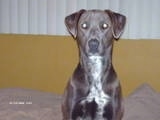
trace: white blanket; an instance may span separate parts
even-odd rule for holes
[[[26,89],[17,88],[13,88],[11,89],[1,89],[0,92],[0,120],[62,120],[60,105],[61,105],[61,96],[50,93],[43,92],[39,91]],[[149,85],[145,84],[138,88],[129,96],[125,99],[125,111],[124,115],[123,120],[159,120],[160,118],[160,94],[154,91]]]

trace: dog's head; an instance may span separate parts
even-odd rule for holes
[[[101,55],[105,54],[106,49],[110,47],[112,47],[113,39],[114,39],[118,40],[122,33],[123,32],[126,21],[126,17],[118,13],[113,12],[109,10],[103,10],[105,11],[99,10],[81,10],[79,11],[74,13],[70,15],[65,18],[65,23],[67,27],[68,30],[75,40],[77,38],[78,46],[81,52],[83,52],[88,55]]]

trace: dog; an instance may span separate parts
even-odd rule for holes
[[[126,17],[124,15],[114,12],[110,10],[80,10],[80,11],[73,13],[65,18],[65,23],[67,28],[69,32],[77,42],[79,53],[79,63],[68,83],[64,93],[62,104],[62,108],[63,120],[121,120],[123,115],[123,106],[121,88],[120,83],[118,79],[115,71],[112,64],[112,58],[113,44],[114,40],[118,40],[123,32],[125,25],[126,21]]]

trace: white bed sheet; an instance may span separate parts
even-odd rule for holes
[[[11,88],[9,89],[1,89],[0,92],[0,120],[62,120],[61,109],[61,96],[50,93],[49,93],[33,90],[18,88]],[[148,84],[144,84],[138,88],[129,96],[124,100],[125,106],[125,111],[124,115],[123,120],[159,120],[160,118],[160,94],[153,90]]]

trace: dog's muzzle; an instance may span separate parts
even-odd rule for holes
[[[88,41],[89,52],[93,53],[93,54],[98,52],[99,42],[97,39],[92,39]]]

